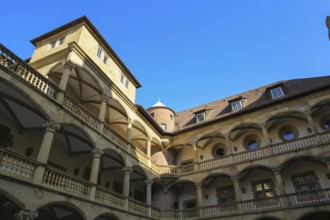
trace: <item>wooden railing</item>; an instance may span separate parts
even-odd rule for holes
[[[1,44],[0,45],[0,65],[5,67],[10,70],[14,73],[21,79],[25,81],[33,87],[37,89],[42,93],[53,99],[55,99],[57,94],[59,90],[57,86],[51,82],[38,72],[31,67],[9,50]]]
[[[25,179],[32,179],[33,173],[38,163],[34,161],[20,155],[13,152],[10,152],[3,149],[0,149],[0,172],[3,172],[11,175],[18,176]]]
[[[52,168],[47,168],[44,176],[43,183],[44,184],[53,188],[59,189],[60,190],[69,192],[77,195],[84,196],[89,196],[90,193],[91,183],[82,180],[65,173],[63,173]]]
[[[96,195],[95,199],[97,202],[119,208],[124,208],[125,201],[125,197],[123,195],[104,189],[100,187],[97,187],[96,191]]]

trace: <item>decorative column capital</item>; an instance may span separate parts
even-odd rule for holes
[[[146,140],[147,142],[151,142],[152,138],[151,136],[147,136]]]
[[[69,69],[71,72],[73,68],[74,70],[75,66],[69,59],[66,63],[65,61],[64,67],[65,69]]]
[[[104,153],[102,149],[98,148],[96,148],[91,151],[93,158],[101,158],[101,157],[103,154]]]
[[[101,96],[101,101],[103,102],[107,102],[109,98],[107,94],[103,93]]]
[[[146,180],[145,181],[147,187],[151,187],[154,181],[150,179]]]
[[[125,175],[129,175],[132,173],[130,172],[134,172],[133,171],[132,167],[128,166],[126,166],[122,168],[123,171]]]
[[[195,183],[196,188],[197,190],[202,189],[203,184],[201,183]]]
[[[43,126],[44,127],[46,128],[46,131],[50,131],[54,133],[55,133],[55,131],[60,129],[60,124],[55,122],[54,120],[48,120],[50,121],[46,121]]]
[[[133,123],[134,123],[134,119],[130,118],[128,118],[127,121],[128,127],[132,127]]]
[[[238,182],[239,180],[239,176],[238,175],[236,176],[231,176],[231,180],[234,182]]]
[[[273,168],[272,171],[274,174],[275,175],[280,175],[281,173],[281,169],[279,168]]]
[[[27,209],[23,209],[25,210],[20,210],[19,212],[15,214],[15,218],[18,220],[32,220],[36,219],[39,215],[37,211],[31,211]]]

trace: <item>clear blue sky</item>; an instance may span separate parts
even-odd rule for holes
[[[330,75],[330,44],[325,23],[326,16],[330,14],[330,0],[278,0],[274,1],[258,0],[157,0],[129,0],[85,1],[81,0],[33,1],[21,1],[13,0],[2,5],[0,16],[1,23],[0,42],[24,59],[31,57],[34,48],[29,41],[34,38],[83,15],[87,15],[93,23],[143,86],[137,92],[136,103],[148,108],[160,99],[163,103],[177,112],[281,80]]]

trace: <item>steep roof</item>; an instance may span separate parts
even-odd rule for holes
[[[319,89],[330,88],[330,76],[323,76],[325,77],[320,77],[297,79],[276,82],[268,85],[235,95],[212,102],[198,106],[193,108],[176,113],[175,120],[176,125],[175,132],[177,132],[188,129],[193,128],[202,124],[206,124],[213,121],[235,115],[240,114],[249,110],[275,103],[295,97],[301,95],[318,90]],[[280,85],[283,89],[285,95],[281,98],[273,100],[269,92],[270,87],[271,88],[275,87]],[[244,108],[239,111],[231,111],[230,101],[241,98],[245,100]],[[196,123],[196,113],[204,112],[205,110],[207,116],[205,121]]]
[[[61,26],[38,37],[31,40],[30,42],[35,46],[39,42],[56,34],[74,26],[83,23],[85,23],[96,36],[105,46],[110,52],[111,54],[117,61],[120,65],[126,72],[129,76],[132,81],[136,86],[138,88],[142,87],[141,86],[141,85],[135,77],[111,47],[108,43],[103,37],[97,29],[91,22],[88,18],[87,16],[83,16],[81,17]]]

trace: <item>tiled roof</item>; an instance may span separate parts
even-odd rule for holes
[[[205,104],[180,112],[176,113],[175,120],[176,127],[175,128],[175,132],[187,129],[201,124],[210,122],[219,119],[242,112],[276,102],[294,97],[298,95],[311,92],[318,89],[324,88],[328,86],[330,89],[330,76],[323,76],[325,77],[320,77],[297,79],[291,80],[281,81],[235,95],[212,102]],[[277,86],[282,86],[285,96],[281,98],[273,100],[270,94],[268,89]],[[229,101],[237,99],[238,98],[245,99],[244,109],[238,111],[232,112],[231,107]],[[206,120],[202,122],[196,123],[195,116],[196,112],[202,112],[204,109],[206,113]]]

